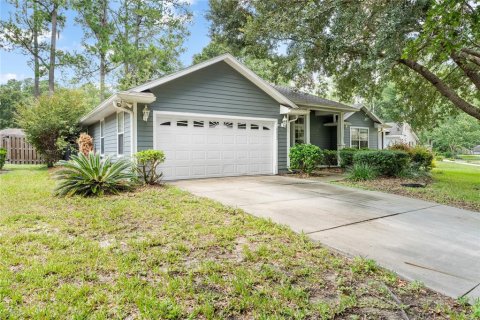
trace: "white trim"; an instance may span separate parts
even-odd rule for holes
[[[103,157],[105,153],[105,136],[104,138],[105,130],[105,118],[103,118],[99,121],[100,127],[99,126],[100,136],[100,155]],[[103,139],[103,154],[102,151],[102,137]],[[102,122],[103,124],[103,136],[102,133]]]
[[[131,122],[132,123],[131,130],[131,137],[132,141],[131,150],[131,155],[133,158],[134,153],[138,152],[137,143],[137,113],[138,103],[136,102],[134,102],[133,110],[133,114],[130,114]]]
[[[221,118],[246,120],[268,121],[278,121],[278,119],[276,118],[262,118],[256,117],[234,116],[227,115],[213,114],[199,113],[181,112],[159,111],[157,111],[153,110],[153,114],[163,114],[175,116],[197,117],[217,118]]]
[[[249,80],[279,103],[287,105],[294,108],[298,108],[298,106],[274,88],[248,68],[241,63],[231,55],[227,53],[222,55],[205,61],[187,68],[161,78],[133,88],[128,91],[133,92],[141,92],[153,88],[171,81],[189,74],[207,67],[217,63],[223,61],[229,65]]]
[[[161,111],[157,111],[153,110],[153,149],[158,149],[156,140],[157,134],[157,115],[183,116],[188,117],[211,118],[227,119],[246,120],[263,121],[272,122],[273,126],[273,157],[272,170],[273,174],[278,174],[278,123],[278,119],[274,118],[262,118],[252,117],[234,116],[214,114],[194,113],[179,112]]]
[[[306,115],[305,116],[305,133],[306,137],[305,138],[305,142],[308,144],[310,144],[310,114],[311,114],[309,109],[309,113]]]
[[[290,166],[290,158],[289,156],[290,150],[291,136],[290,138],[291,133],[290,120],[288,115],[287,117],[287,170],[289,170]]]
[[[370,148],[369,143],[370,138],[369,134],[369,127],[355,126],[350,126],[350,148],[352,148],[352,129],[367,129],[367,148]],[[358,145],[356,148],[359,149],[360,149]]]
[[[361,108],[354,112],[350,112],[345,115],[344,120],[348,119],[350,117],[357,112],[362,111],[368,116],[375,122],[379,123],[382,125],[387,125],[381,119],[367,108],[364,106],[361,107]]]
[[[117,111],[116,116],[116,123],[115,121],[116,127],[116,143],[117,147],[116,152],[118,158],[123,157],[125,154],[125,111]],[[122,144],[123,149],[123,153],[121,155],[119,152],[119,145],[118,141],[119,137],[117,137],[121,134],[122,134],[123,142],[123,146]],[[119,132],[118,126],[119,122],[119,114],[121,113],[123,117],[122,126],[122,132]]]

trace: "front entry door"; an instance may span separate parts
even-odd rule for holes
[[[290,141],[292,146],[298,144],[302,144],[306,143],[306,125],[305,116],[301,115],[303,116],[298,116],[297,120],[291,123],[291,137]]]

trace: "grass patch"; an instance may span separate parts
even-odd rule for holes
[[[9,166],[11,170],[0,176],[0,319],[32,318],[39,319],[68,318],[83,319],[140,318],[163,319],[199,318],[212,319],[239,318],[314,318],[318,319],[349,318],[398,318],[401,308],[414,318],[459,319],[472,317],[473,308],[423,288],[411,287],[393,274],[378,267],[373,261],[360,259],[351,260],[332,252],[303,236],[271,222],[193,195],[173,187],[146,187],[139,191],[101,198],[56,198],[51,196],[54,184],[49,170],[34,166]],[[389,289],[403,302],[399,306],[390,295]]]
[[[449,162],[437,162],[436,167],[432,171],[432,181],[424,188],[412,188],[400,186],[403,183],[413,182],[406,179],[394,179],[382,178],[371,181],[361,181],[357,182],[349,181],[342,181],[338,183],[346,185],[387,192],[409,196],[453,206],[476,211],[480,211],[480,167]]]

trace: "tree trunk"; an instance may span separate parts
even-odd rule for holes
[[[463,99],[451,88],[446,84],[437,76],[429,70],[422,65],[413,60],[403,59],[399,59],[398,62],[406,66],[420,75],[428,81],[446,98],[456,107],[473,117],[480,120],[480,107],[475,106],[469,103]]]
[[[105,84],[106,68],[105,63],[106,57],[105,53],[102,52],[100,55],[100,99],[102,102],[105,98]]]
[[[105,98],[105,87],[106,67],[106,52],[104,52],[103,47],[100,52],[100,99],[102,102]],[[102,27],[105,28],[107,27],[107,1],[103,1],[102,4],[102,9],[103,9],[101,21]],[[100,43],[103,39],[99,38],[98,40]]]
[[[55,84],[54,85],[55,77],[55,57],[56,49],[57,27],[57,7],[55,6],[51,14],[51,35],[50,54],[49,77],[49,93],[51,96],[54,92],[54,88]]]
[[[33,39],[34,45],[33,43],[34,49],[33,47],[34,55],[34,95],[36,98],[40,96],[40,88],[39,84],[40,80],[40,76],[39,57],[38,59],[39,54],[38,33],[38,17],[37,6],[35,2],[34,1],[33,10]]]

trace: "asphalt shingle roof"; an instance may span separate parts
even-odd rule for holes
[[[276,85],[272,86],[283,95],[293,102],[298,105],[313,105],[333,107],[352,107],[335,101],[330,100],[311,94],[299,91],[295,88]]]

